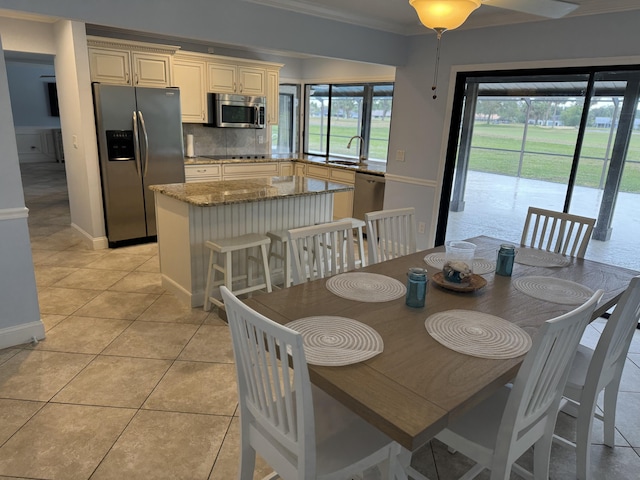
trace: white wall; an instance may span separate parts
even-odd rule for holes
[[[60,128],[60,117],[51,116],[49,107],[48,84],[56,81],[55,76],[53,62],[49,65],[20,61],[6,61],[9,90],[12,102],[12,109],[15,126]]]
[[[375,82],[383,82],[394,81],[395,77],[395,67],[391,66],[341,60],[342,59],[316,58],[311,58],[302,60],[302,80],[306,83],[320,83],[324,82],[339,83],[344,83],[364,81]]]
[[[404,64],[406,57],[406,37],[340,22],[311,17],[293,12],[248,2],[233,0],[136,0],[134,9],[131,2],[126,0],[113,0],[100,2],[81,0],[49,1],[33,0],[0,0],[0,8],[17,10],[72,19],[88,23],[180,38],[189,38],[199,41],[285,52],[297,52],[312,55],[390,65]]]
[[[11,19],[0,17],[0,33],[2,37],[5,51],[28,52],[32,53],[54,55],[55,53],[55,43],[52,29],[49,23]]]
[[[67,180],[69,195],[72,225],[92,248],[106,248],[107,244],[105,232],[97,144],[85,28],[83,23],[62,20],[53,25],[56,45],[55,66],[58,88]]]
[[[0,273],[0,338],[0,349],[27,342],[34,337],[40,339],[44,338],[44,327],[40,319],[39,309],[27,221],[27,210],[25,206],[15,138],[2,41],[0,37],[0,146],[0,210]]]

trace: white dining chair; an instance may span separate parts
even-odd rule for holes
[[[529,207],[522,234],[521,245],[579,258],[584,258],[585,253],[592,234],[596,219],[533,207]]]
[[[614,446],[616,404],[622,373],[634,332],[640,318],[640,275],[633,278],[608,320],[595,348],[592,349],[583,344],[579,344],[564,391],[564,396],[568,401],[561,409],[576,418],[576,443],[554,434],[554,442],[576,449],[576,479],[581,480],[591,480],[590,467],[590,457],[593,416],[604,422],[604,444],[612,448]],[[604,390],[603,416],[595,411],[599,395]]]
[[[260,455],[276,472],[270,478],[281,478],[287,480],[348,480],[379,464],[384,478],[402,480],[407,479],[397,460],[402,447],[330,396],[311,384],[301,335],[295,331],[276,323],[247,306],[223,286],[221,292],[226,309],[232,340],[237,376],[241,431],[240,462],[239,480],[253,480],[256,454]]]
[[[374,264],[416,252],[416,233],[415,208],[409,208],[391,209],[365,213],[365,223],[366,221],[369,263]]]
[[[351,221],[339,221],[292,229],[288,231],[291,256],[291,266],[294,285],[322,278],[355,269],[355,258],[352,225]]]
[[[491,480],[508,480],[512,469],[525,478],[531,478],[531,473],[515,463],[529,447],[534,447],[534,466],[533,477],[537,480],[548,479],[550,453],[556,417],[570,366],[580,339],[603,292],[599,289],[587,302],[570,312],[545,322],[538,331],[512,385],[505,386],[482,402],[453,420],[448,427],[436,435],[437,439],[476,462],[474,466],[460,478],[467,480],[475,477],[485,469],[491,469]]]

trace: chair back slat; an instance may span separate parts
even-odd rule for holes
[[[284,457],[288,463],[294,455],[300,463],[305,463],[304,468],[315,468],[315,435],[314,416],[309,376],[301,334],[276,323],[254,311],[238,300],[226,287],[222,286],[221,290],[231,331],[236,368],[241,419],[253,428],[252,435],[263,437],[265,442],[277,447],[269,450],[270,455],[278,455],[279,459],[269,458],[269,462],[281,463]]]
[[[585,253],[592,234],[596,219],[532,207],[529,207],[521,239],[521,245],[579,258],[584,258]]]
[[[598,290],[586,303],[570,312],[545,322],[534,339],[531,349],[527,354],[514,381],[501,423],[496,450],[501,449],[506,452],[526,436],[525,432],[534,427],[538,435],[545,430],[551,436],[555,423],[556,415],[572,361],[581,337],[604,291]]]
[[[365,219],[367,226],[367,234],[370,263],[376,263],[406,255],[416,252],[416,242],[415,208],[408,208],[394,209],[365,213]]]
[[[294,229],[288,231],[290,249],[291,255],[293,283],[296,285],[308,281],[323,278],[355,269],[355,255],[353,241],[353,230],[351,221],[342,221],[340,222],[333,222]]]

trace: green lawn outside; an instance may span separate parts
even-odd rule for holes
[[[577,127],[545,127],[530,125],[527,131],[527,138],[520,177],[567,184],[577,135]],[[472,170],[513,176],[517,176],[524,126],[523,124],[496,125],[477,122],[474,126],[473,140],[469,166]],[[610,130],[592,128],[587,131],[583,142],[582,155],[577,176],[577,185],[596,188],[600,186],[603,163]],[[331,138],[331,154],[358,157],[358,139],[354,140],[351,150],[346,148],[349,139],[357,133],[357,119],[332,119]],[[621,183],[621,191],[640,194],[640,160],[640,132],[634,130]],[[369,158],[387,160],[390,119],[382,120],[373,120],[372,125]],[[320,133],[320,118],[314,117],[310,119],[309,132],[309,141],[310,149],[316,151],[323,150],[326,143],[326,126],[321,138]]]
[[[522,166],[521,177],[561,183],[567,183],[571,166],[573,152],[577,137],[577,129],[564,127],[542,127],[529,125]],[[475,123],[469,168],[473,170],[514,176],[517,175],[524,125],[489,125],[485,123]],[[609,135],[609,129],[593,129],[586,131],[577,178],[577,186],[599,187],[605,153]],[[621,184],[621,191],[640,194],[640,164],[635,162],[640,161],[640,132],[634,132],[629,150]],[[511,152],[487,149],[516,150]]]
[[[351,149],[347,149],[346,147],[351,137],[358,134],[358,120],[354,119],[341,119],[331,118],[331,153],[334,155],[340,155],[357,157],[359,153],[359,139],[354,139]],[[386,161],[387,157],[390,122],[390,117],[384,120],[376,119],[372,120],[370,145],[369,150],[369,158]],[[326,144],[326,123],[321,138],[320,133],[320,117],[313,117],[310,119],[309,132],[309,144],[310,150],[316,151],[323,150]]]

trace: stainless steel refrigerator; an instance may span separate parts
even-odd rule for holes
[[[148,88],[110,85],[95,83],[93,88],[106,227],[109,246],[114,247],[127,244],[154,240],[157,234],[155,213],[154,194],[148,187],[155,184],[184,183],[184,165],[183,142],[179,88]]]

